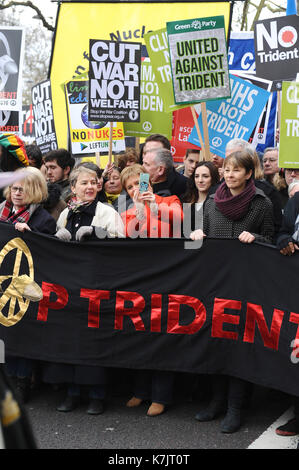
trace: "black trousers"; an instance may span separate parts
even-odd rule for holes
[[[228,407],[236,408],[241,409],[245,399],[251,386],[249,383],[241,379],[229,376],[215,375],[212,378],[212,392],[213,400],[219,401],[223,401],[227,399],[227,403]]]
[[[150,400],[153,402],[160,403],[166,405],[171,403],[173,399],[174,372],[162,371],[140,370],[136,370],[134,373],[134,396],[143,400]]]

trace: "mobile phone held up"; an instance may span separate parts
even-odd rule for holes
[[[149,181],[149,174],[147,173],[142,173],[140,174],[139,183],[139,191],[140,193],[144,193],[144,192],[148,191]]]

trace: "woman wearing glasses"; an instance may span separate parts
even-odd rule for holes
[[[0,204],[0,221],[10,223],[14,225],[16,229],[22,232],[26,230],[31,230],[35,232],[54,235],[56,231],[56,224],[54,219],[43,207],[42,203],[47,199],[48,195],[47,185],[44,177],[38,168],[30,167],[20,170],[16,170],[22,172],[22,178],[5,189],[4,193],[6,200]]]
[[[0,222],[9,223],[14,225],[16,230],[23,232],[27,230],[50,235],[54,235],[56,231],[56,223],[54,219],[42,206],[42,202],[46,200],[48,195],[46,180],[38,168],[28,167],[20,171],[20,180],[15,182],[4,190],[5,201],[0,204]],[[18,357],[6,357],[6,364],[8,375],[14,378],[16,382],[16,390],[20,399],[23,403],[27,402],[30,396],[30,391],[31,381],[34,365],[34,361],[26,358]]]

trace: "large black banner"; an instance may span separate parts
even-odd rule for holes
[[[49,237],[28,232],[22,235],[9,225],[0,223],[0,278],[1,282],[0,315],[0,338],[4,341],[6,354],[57,362],[118,367],[169,370],[196,373],[215,373],[228,374],[299,396],[299,367],[296,351],[299,321],[298,282],[299,256],[284,257],[275,248],[257,244],[247,245],[235,240],[206,239],[200,249],[185,249],[185,240],[173,239],[108,240],[81,243],[65,242]],[[42,286],[43,298],[40,302],[32,302],[13,292],[12,284],[25,273]]]

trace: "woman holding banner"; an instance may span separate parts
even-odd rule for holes
[[[180,237],[183,214],[182,208],[178,196],[162,197],[153,193],[150,182],[142,193],[140,186],[140,176],[144,174],[144,169],[139,163],[124,169],[121,174],[121,182],[135,205],[122,214],[123,219],[127,236],[136,238],[136,236],[157,238],[162,237],[168,238],[176,235]],[[175,374],[169,371],[143,370],[138,370],[134,372],[133,396],[127,403],[127,407],[131,408],[139,406],[144,401],[150,400],[151,404],[147,412],[147,416],[157,416],[163,413],[168,405],[172,402],[174,380]]]
[[[16,170],[16,174],[20,173],[20,179],[16,181],[4,190],[4,194],[7,200],[0,204],[0,221],[13,224],[16,230],[23,232],[27,230],[50,235],[54,235],[56,228],[56,223],[52,216],[43,208],[42,204],[47,198],[48,194],[46,181],[39,169],[32,167],[27,167],[23,169]],[[16,386],[19,397],[22,402],[27,402],[30,396],[30,389],[33,370],[35,363],[30,359],[18,357],[7,357],[7,373],[16,379]],[[10,288],[16,288],[23,297],[32,300],[40,300],[40,289],[33,279],[27,276],[16,277]]]
[[[140,191],[140,176],[146,172],[140,164],[136,164],[123,170],[121,174],[121,182],[124,188],[133,202],[133,206],[121,214],[125,226],[126,236],[133,238],[137,236],[158,238],[181,237],[181,224],[183,220],[183,213],[180,201],[177,196],[171,196],[163,197],[153,193],[152,187],[149,181],[146,191]]]
[[[203,219],[203,231],[199,229],[191,233],[190,238],[194,240],[199,240],[206,236],[214,238],[236,238],[243,243],[251,243],[256,240],[266,243],[272,243],[274,233],[273,214],[272,204],[262,191],[257,188],[254,183],[254,163],[250,153],[246,150],[234,152],[225,158],[224,165],[224,182],[220,184],[215,194],[211,195],[206,202]],[[227,401],[226,415],[221,424],[221,431],[225,433],[234,433],[241,427],[241,409],[246,396],[248,383],[238,378],[214,375],[212,379],[212,398],[207,408],[199,412],[196,416],[197,421],[208,421],[213,419],[225,410]]]
[[[110,237],[124,237],[124,229],[122,221],[119,215],[110,205],[101,203],[97,198],[98,190],[97,172],[80,164],[70,173],[70,185],[73,196],[69,205],[61,214],[57,222],[57,228],[56,237],[66,241],[76,241],[81,242],[86,239],[92,239]],[[104,400],[106,393],[106,369],[102,367],[61,364],[44,364],[44,381],[51,383],[68,383],[67,397],[56,409],[62,412],[70,412],[80,404],[81,387],[85,385],[89,391],[89,406],[87,410],[88,414],[97,415],[104,412]]]

